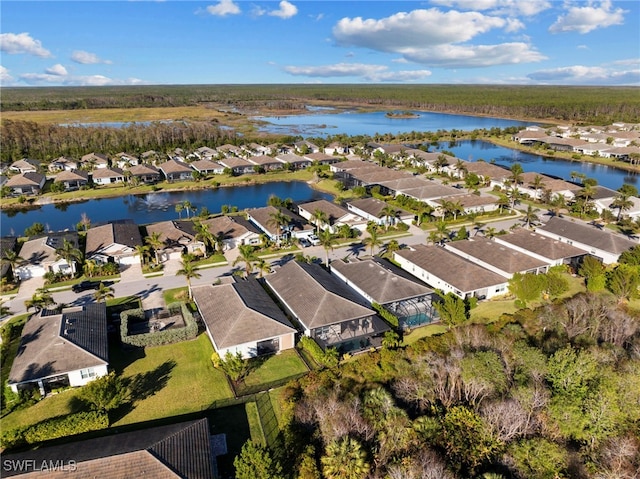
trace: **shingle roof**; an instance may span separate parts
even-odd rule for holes
[[[525,228],[521,228],[505,235],[494,238],[498,241],[507,243],[527,250],[551,260],[557,260],[585,255],[584,251],[571,245],[533,232]]]
[[[191,163],[192,168],[198,171],[202,171],[221,170],[225,168],[218,163],[207,159],[198,160]]]
[[[279,212],[290,218],[289,225],[293,227],[293,231],[302,231],[306,229],[313,229],[313,226],[308,224],[304,218],[297,214],[283,207],[275,207],[270,205],[265,207],[253,209],[248,211],[248,214],[254,221],[271,234],[276,235],[281,233],[274,224],[271,224],[272,215]]]
[[[92,171],[92,176],[94,179],[99,178],[104,178],[125,177],[124,172],[119,168],[116,167],[112,168],[99,168]]]
[[[373,315],[374,311],[363,305],[364,301],[349,287],[318,265],[290,261],[273,273],[267,276],[265,280],[269,286],[290,309],[297,319],[309,329]]]
[[[184,220],[186,221],[165,221],[151,224],[146,226],[147,233],[150,237],[154,233],[159,233],[160,239],[165,245],[166,247],[184,243],[185,242],[191,242],[195,237],[196,233],[193,221]]]
[[[551,217],[543,226],[536,228],[536,231],[543,231],[563,237],[611,253],[618,254],[628,250],[638,245],[638,243],[614,233],[597,229],[582,222],[572,221],[557,217]]]
[[[409,249],[403,249],[394,254],[405,259],[459,290],[464,292],[471,291],[505,283],[505,278],[474,263],[463,258],[456,254],[441,247],[432,245],[416,245]]]
[[[77,181],[88,181],[88,173],[80,170],[76,170],[70,171],[64,170],[56,175],[53,182]]]
[[[224,239],[236,238],[250,232],[258,234],[260,233],[258,229],[248,221],[241,217],[232,217],[224,215],[202,221],[203,224],[207,226],[208,230],[215,235],[221,234]]]
[[[68,465],[70,461],[76,461],[76,475],[83,478],[96,477],[108,479],[125,479],[146,477],[163,478],[214,479],[216,475],[216,467],[211,448],[209,427],[207,418],[123,433],[117,433],[97,438],[74,442],[3,456],[12,460],[31,460],[38,466],[45,461],[59,462]],[[61,478],[68,477],[74,472],[64,471],[53,472],[45,470],[20,477],[48,477]],[[8,476],[14,475],[19,471],[3,472]]]
[[[169,174],[193,172],[193,171],[186,163],[173,159],[171,159],[159,165],[158,168],[163,171],[165,175]]]
[[[53,262],[57,260],[56,249],[62,247],[64,240],[71,242],[76,247],[78,247],[78,234],[75,232],[61,232],[59,233],[50,233],[46,235],[30,239],[22,244],[19,255],[28,263],[36,265],[48,262]]]
[[[122,220],[91,228],[87,231],[86,240],[86,252],[87,256],[94,254],[107,247],[112,244],[120,244],[132,248],[142,244],[142,239],[137,224],[130,220]]]
[[[348,204],[372,216],[379,217],[384,208],[387,206],[387,203],[376,198],[362,198],[360,199],[350,200]],[[396,208],[400,216],[412,215],[413,214],[403,209]]]
[[[151,165],[147,165],[141,164],[143,165],[139,165],[131,166],[128,170],[132,175],[136,176],[161,175],[158,169]]]
[[[215,344],[218,349],[224,349],[241,344],[268,339],[296,331],[283,312],[275,303],[256,279],[250,279],[245,281],[215,286],[210,285],[194,287],[193,292],[194,299]]]
[[[384,266],[376,261],[370,259],[350,262],[339,260],[331,262],[331,268],[343,276],[379,304],[385,304],[406,299],[427,295],[433,292],[431,289],[405,277],[398,272],[392,270],[390,265]]]
[[[485,178],[489,178],[499,180],[510,176],[511,172],[507,169],[498,165],[479,160],[477,161],[469,162],[465,165],[468,173],[474,173]]]
[[[108,347],[106,309],[104,303],[90,303],[83,306],[64,309],[61,314],[52,315],[45,310],[29,319],[24,327],[20,346],[16,354],[9,376],[9,383],[21,383],[81,369],[106,364],[108,360]]]
[[[7,187],[30,186],[39,186],[45,178],[45,176],[37,172],[27,172],[22,174],[18,174],[11,177],[5,184]]]
[[[303,210],[313,215],[318,209],[326,214],[329,224],[333,224],[337,220],[342,217],[349,214],[348,210],[336,204],[326,200],[322,199],[320,200],[307,202],[307,203],[298,204],[299,210]]]
[[[519,272],[523,272],[547,266],[547,263],[534,257],[507,247],[491,240],[485,237],[476,237],[470,239],[448,243],[445,247],[455,252],[457,251],[471,256],[471,261],[476,259],[510,275]]]

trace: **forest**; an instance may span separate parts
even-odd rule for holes
[[[279,446],[269,449],[249,442],[236,459],[236,478],[362,479],[367,478],[413,479],[500,478],[637,478],[640,465],[640,330],[637,314],[608,292],[584,292],[563,301],[549,302],[535,309],[524,308],[488,324],[463,324],[404,348],[397,342],[387,342],[381,350],[368,352],[334,368],[328,368],[302,378],[288,387],[283,407],[287,425],[281,434]],[[268,463],[264,474],[258,471]]]
[[[74,110],[109,108],[172,107],[201,105],[243,113],[261,110],[302,110],[309,104],[344,105],[383,108],[396,108],[538,120],[561,121],[584,124],[609,124],[615,121],[640,122],[640,95],[637,87],[587,87],[488,85],[273,85],[166,85],[91,87],[3,88],[2,107],[3,111]]]

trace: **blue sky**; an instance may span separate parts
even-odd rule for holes
[[[156,84],[298,83],[521,84],[591,85],[640,85],[640,2],[636,0],[615,1],[487,0],[375,1],[254,1],[220,0],[206,2],[176,1],[2,1],[0,8],[0,81],[2,86],[50,86]]]

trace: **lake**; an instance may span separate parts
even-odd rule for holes
[[[268,199],[272,194],[282,198],[290,198],[295,201],[302,201],[316,199],[333,199],[332,195],[312,189],[306,182],[276,182],[267,184],[251,185],[192,191],[151,193],[144,195],[128,195],[123,197],[99,199],[61,205],[45,205],[39,208],[26,211],[16,212],[1,211],[1,227],[3,236],[22,234],[26,228],[37,222],[44,224],[48,229],[54,231],[68,229],[74,230],[83,213],[95,224],[112,220],[129,218],[140,224],[146,224],[169,220],[178,219],[179,215],[175,210],[175,205],[188,199],[199,211],[204,206],[212,213],[220,212],[223,205],[236,206],[241,209],[266,206]],[[182,217],[186,219],[186,212],[182,212]]]
[[[258,131],[287,135],[297,135],[307,138],[342,134],[350,136],[365,135],[371,136],[388,133],[394,135],[415,131],[423,131],[434,132],[440,130],[454,130],[471,131],[477,129],[505,128],[515,126],[523,127],[537,123],[490,117],[478,117],[463,115],[416,111],[409,111],[419,116],[412,118],[391,118],[386,116],[386,112],[366,112],[348,111],[342,112],[328,111],[315,109],[316,113],[288,116],[262,116],[254,118],[270,123],[260,127]]]

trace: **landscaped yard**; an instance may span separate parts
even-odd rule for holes
[[[276,383],[280,383],[288,378],[299,376],[309,371],[306,365],[294,349],[283,351],[279,354],[252,360],[254,364],[258,364],[257,368],[251,370],[242,383],[236,386],[236,394],[242,395],[256,392],[262,390],[270,389],[270,385]]]
[[[435,323],[417,328],[412,330],[409,334],[404,335],[403,340],[404,345],[410,345],[423,338],[435,335],[441,334],[447,331],[447,326],[441,323]]]

